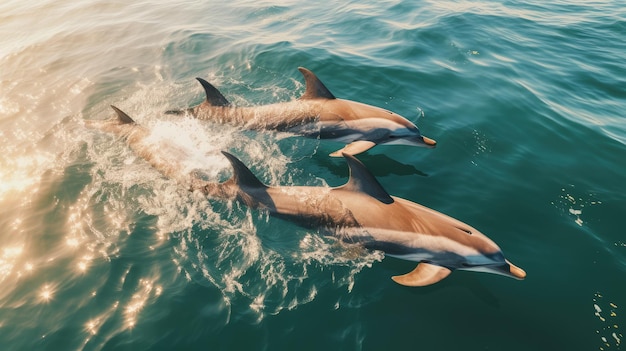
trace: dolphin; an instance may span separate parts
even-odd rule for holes
[[[235,107],[212,85],[202,78],[196,78],[205,90],[206,98],[201,104],[186,110],[192,116],[201,119],[244,126],[249,129],[263,129],[289,132],[315,138],[328,139],[348,144],[343,148],[329,155],[338,158],[344,153],[351,155],[359,154],[379,144],[398,144],[433,148],[437,145],[434,140],[422,135],[416,125],[400,115],[385,109],[353,101],[336,98],[317,77],[314,73],[304,67],[298,67],[305,80],[306,88],[304,93],[298,100],[252,107]],[[167,111],[176,114],[184,111]]]
[[[169,164],[155,152],[154,145],[144,142],[150,132],[136,124],[127,114],[113,106],[118,118],[101,125],[101,129],[112,132],[125,138],[131,148],[166,176],[188,182],[190,191],[200,191],[209,198],[239,201],[250,207],[266,210],[272,215],[309,227],[320,228],[345,242],[359,244],[369,249],[380,250],[389,256],[418,263],[415,269],[408,273],[391,277],[396,283],[406,286],[426,286],[440,281],[456,270],[478,271],[498,274],[522,280],[526,275],[525,271],[508,261],[497,244],[476,229],[458,220],[409,200],[389,195],[378,181],[358,159],[347,153],[341,153],[349,167],[350,175],[347,184],[337,187],[289,186],[267,186],[258,179],[245,164],[228,152],[222,152],[231,164],[233,172],[232,177],[222,183],[206,181],[191,175],[179,175],[180,167]]]

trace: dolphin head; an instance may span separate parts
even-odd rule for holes
[[[436,146],[436,141],[427,137],[422,135],[420,131],[416,125],[404,117],[398,114],[388,110],[374,106],[348,100],[335,99],[326,104],[327,111],[335,118],[339,117],[353,131],[358,132],[366,139],[378,144],[387,144],[416,146],[432,148]]]
[[[500,252],[499,254],[493,255],[485,260],[485,257],[473,258],[466,258],[465,262],[457,269],[472,271],[489,273],[501,275],[513,278],[519,280],[523,280],[526,276],[526,272],[512,263],[504,257],[504,255]]]
[[[526,277],[526,272],[522,269],[516,266],[506,259],[498,245],[485,235],[473,228],[467,227],[460,227],[459,229],[467,234],[468,238],[468,246],[473,248],[475,252],[461,256],[456,269],[483,272],[502,275],[521,280]]]
[[[382,243],[378,249],[385,251],[387,255],[406,260],[418,262],[417,268],[407,274],[392,277],[397,283],[408,286],[423,286],[435,283],[445,278],[454,270],[464,270],[485,272],[503,275],[521,280],[525,278],[526,273],[506,259],[500,247],[491,239],[475,228],[454,218],[437,211],[401,198],[393,197],[395,207],[392,212],[386,212],[386,223],[392,223],[386,226],[392,230],[380,230],[376,239],[377,243]],[[368,226],[376,227],[376,222],[383,222],[380,216],[372,219],[370,215],[361,221],[369,221]]]
[[[399,128],[393,128],[384,140],[379,142],[380,144],[397,145],[403,145],[424,147],[433,148],[436,146],[436,141],[425,136],[421,135],[420,131],[415,126],[415,130],[409,127],[402,126],[397,127]]]
[[[354,120],[356,125],[361,125],[366,129],[370,129],[370,132],[376,140],[372,140],[379,144],[388,144],[418,146],[433,148],[438,143],[433,140],[422,135],[416,125],[404,117],[394,112],[382,108],[353,101],[343,100],[348,105],[344,110],[344,120]]]

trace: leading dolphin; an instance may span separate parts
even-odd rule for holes
[[[316,76],[312,71],[302,67],[298,67],[304,77],[306,86],[305,92],[299,99],[287,102],[251,107],[235,107],[212,85],[201,78],[197,78],[205,90],[206,98],[204,102],[187,110],[193,116],[200,119],[231,123],[251,129],[266,129],[290,132],[316,138],[335,140],[348,144],[343,148],[329,155],[338,157],[345,153],[351,155],[359,154],[379,144],[397,144],[428,147],[435,147],[436,141],[421,135],[416,125],[398,114],[381,108],[349,100],[337,99]],[[168,111],[173,114],[183,111]]]
[[[342,153],[350,169],[350,178],[346,184],[338,187],[282,186],[271,187],[263,184],[238,158],[226,152],[222,152],[233,167],[233,176],[223,183],[209,182],[182,173],[179,165],[170,163],[156,152],[155,146],[148,141],[149,131],[138,125],[124,112],[113,106],[118,118],[100,124],[101,129],[124,137],[131,148],[167,177],[190,183],[190,190],[199,191],[212,198],[238,200],[251,207],[265,209],[271,214],[303,225],[325,229],[343,241],[360,244],[367,248],[384,251],[387,255],[406,260],[418,262],[417,267],[409,273],[392,277],[395,282],[407,286],[426,286],[444,279],[454,270],[478,271],[499,274],[523,280],[527,273],[507,260],[498,245],[476,229],[444,214],[407,200],[389,195],[377,180],[361,162],[351,155]]]

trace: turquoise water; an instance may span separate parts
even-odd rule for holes
[[[626,8],[620,2],[356,1],[320,5],[300,1],[160,2],[60,1],[5,1],[0,6],[0,226],[0,344],[3,350],[172,350],[413,349],[432,350],[622,350],[626,325],[626,233],[620,221],[625,216],[626,108]],[[311,68],[336,96],[383,107],[408,117],[439,144],[435,149],[380,145],[360,157],[389,192],[449,214],[481,230],[499,244],[510,259],[529,273],[524,282],[488,274],[459,271],[430,288],[405,288],[394,283],[389,277],[410,271],[415,265],[373,252],[346,248],[317,233],[234,204],[209,201],[164,178],[116,138],[84,127],[84,120],[111,118],[110,103],[120,107],[160,137],[176,141],[188,151],[187,163],[216,179],[227,178],[230,168],[218,151],[226,149],[240,156],[266,184],[338,186],[348,179],[344,160],[326,157],[342,145],[273,133],[253,132],[164,115],[164,110],[194,105],[204,98],[195,76],[211,81],[236,105],[264,104],[295,99],[305,90],[297,66]]]

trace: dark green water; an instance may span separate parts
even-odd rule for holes
[[[626,232],[620,221],[626,216],[626,68],[626,8],[619,2],[559,2],[415,1],[397,0],[316,4],[304,2],[178,2],[136,3],[92,1],[8,1],[0,5],[0,222],[0,341],[1,350],[240,350],[378,350],[382,349],[461,350],[620,350],[624,339],[626,295]],[[317,233],[231,203],[210,202],[160,175],[116,138],[84,127],[84,120],[109,118],[114,103],[153,131],[154,137],[176,141],[186,152],[185,164],[215,179],[228,177],[230,167],[218,151],[229,150],[241,157],[266,184],[340,186],[349,175],[343,160],[326,156],[343,145],[282,134],[253,132],[164,115],[162,111],[197,104],[204,96],[194,77],[205,77],[237,105],[265,104],[298,98],[304,89],[297,66],[311,68],[336,96],[383,107],[408,117],[439,144],[435,149],[380,145],[360,157],[390,193],[441,211],[480,229],[501,246],[507,257],[529,273],[524,282],[489,274],[459,271],[432,287],[406,289],[389,278],[412,270],[415,264],[371,252],[348,249]]]

